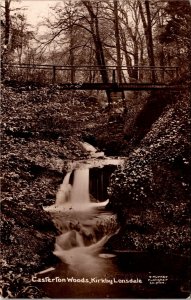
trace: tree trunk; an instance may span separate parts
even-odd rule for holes
[[[69,13],[69,22],[70,26],[69,27],[70,39],[70,43],[69,48],[70,46],[69,52],[69,56],[70,54],[69,60],[71,68],[70,76],[70,80],[72,84],[75,82],[75,69],[74,64],[75,60],[74,53],[74,34],[72,22],[72,17]]]
[[[115,38],[116,46],[117,62],[117,74],[119,83],[122,83],[122,79],[121,66],[121,58],[120,41],[119,32],[118,15],[118,1],[116,0],[114,0],[114,24]]]
[[[141,39],[140,44],[140,66],[143,66],[144,64],[144,49],[143,42]],[[144,73],[142,69],[140,67],[139,74],[139,79],[142,83],[144,78]]]
[[[150,62],[151,66],[155,67],[154,51],[153,46],[153,40],[152,31],[151,18],[150,9],[150,5],[148,0],[146,0],[145,3],[146,12],[147,16],[147,25],[148,41],[148,45],[150,56]],[[156,77],[155,70],[152,70],[152,82],[155,83],[156,81]]]
[[[139,62],[139,51],[138,44],[136,39],[134,39],[133,43],[134,41],[134,66],[135,66],[133,74],[134,74],[133,79],[134,77],[137,81],[139,78],[139,72],[138,68]]]
[[[10,38],[10,27],[11,23],[10,16],[10,6],[11,0],[5,0],[5,13],[4,11],[5,18],[4,31],[5,31],[4,48],[2,52],[1,61],[2,78],[4,78],[4,77],[6,73],[6,67],[4,67],[4,63],[7,63],[8,61],[9,48]]]
[[[100,73],[102,78],[102,82],[107,84],[109,81],[108,75],[106,67],[104,54],[102,42],[100,37],[99,28],[98,18],[95,14],[93,10],[92,3],[91,5],[90,1],[83,1],[84,6],[86,7],[89,13],[91,21],[90,23],[92,35],[94,43],[96,55],[96,58]],[[111,95],[109,90],[106,90],[108,101],[109,107],[111,103],[112,102]]]
[[[127,43],[125,35],[121,30],[121,38],[123,50],[125,58],[126,65],[129,78],[130,82],[131,81],[131,77],[133,76],[132,72],[133,73],[131,57],[129,55],[127,49]]]
[[[145,7],[146,11],[147,21],[146,20],[144,14],[142,5],[140,1],[140,0],[139,1],[139,9],[143,25],[146,39],[146,41],[148,56],[149,64],[152,69],[151,72],[151,77],[152,83],[155,83],[156,81],[155,68],[154,70],[155,64],[154,55],[153,44],[152,31],[151,22],[151,18],[149,2],[148,0],[145,1]]]
[[[165,61],[164,50],[162,45],[161,47],[161,51],[160,49],[159,56],[160,66],[161,68],[160,73],[161,81],[164,82],[165,78],[164,67]]]
[[[121,50],[120,43],[119,26],[118,8],[118,0],[114,0],[114,22],[115,40],[116,44],[117,62],[117,74],[119,83],[122,83],[122,74],[121,57]],[[123,102],[125,98],[124,91],[122,91],[122,96]]]
[[[10,38],[10,2],[12,1],[8,0],[5,0],[5,40],[4,44],[7,48],[8,47]]]
[[[73,31],[71,28],[70,43],[70,59],[69,57],[70,61],[71,71],[70,78],[72,85],[75,81],[75,75],[74,60],[75,60],[74,56],[73,43],[74,45],[73,40]]]

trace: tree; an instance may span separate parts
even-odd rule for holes
[[[97,63],[99,67],[100,73],[102,77],[102,81],[105,83],[108,83],[109,81],[106,66],[104,52],[103,48],[103,44],[100,36],[99,25],[98,15],[95,13],[92,5],[90,1],[82,1],[82,2],[87,9],[87,10],[89,13],[90,19],[90,23],[91,33],[93,38],[96,55]]]
[[[122,82],[121,59],[121,53],[120,40],[119,25],[118,8],[118,1],[116,0],[114,0],[114,26],[115,36],[116,46],[117,62],[117,70],[118,80],[120,84]]]
[[[27,28],[30,26],[27,24],[25,15],[22,11],[22,8],[14,8],[16,9],[11,8],[12,0],[5,0],[5,4],[2,8],[2,18],[1,22],[2,34],[1,46],[2,50],[2,63],[3,65],[15,60],[20,63],[22,62],[22,58],[24,54],[24,51],[27,47],[30,41],[33,37],[33,32]]]
[[[166,21],[163,25],[159,36],[159,40],[161,44],[166,50],[166,55],[170,64],[178,65],[182,74],[186,74],[187,77],[190,77],[191,63],[191,41],[190,37],[191,19],[191,3],[187,0],[181,1],[169,1],[165,7],[164,10],[166,14]]]
[[[146,18],[145,17],[145,15],[143,11],[143,7],[141,1],[139,0],[139,8],[142,21],[144,29],[146,40],[147,49],[148,55],[149,64],[152,69],[153,67],[153,70],[151,72],[152,82],[155,83],[156,81],[156,76],[154,68],[155,67],[155,63],[153,45],[153,37],[152,33],[151,16],[149,0],[144,1],[145,8],[146,14]]]
[[[138,0],[122,0],[119,8],[120,16],[120,31],[122,47],[122,52],[124,55],[125,62],[128,69],[129,79],[130,81],[134,81],[141,80],[143,75],[140,69],[137,67],[144,63],[144,56],[145,48],[143,36],[142,28],[140,23],[141,19],[138,7]]]
[[[33,39],[33,32],[30,30],[28,30],[28,26],[29,26],[26,21],[26,18],[24,14],[18,13],[12,17],[12,25],[13,23],[12,30],[11,45],[11,49],[14,53],[16,57],[15,57],[19,64],[21,64],[25,54],[24,52],[27,47],[32,39]]]
[[[1,22],[2,27],[1,27],[3,32],[2,37],[3,46],[2,49],[2,62],[4,62],[8,59],[7,58],[9,51],[10,40],[11,22],[11,17],[10,13],[11,11],[10,7],[11,3],[11,0],[5,0],[4,10]]]

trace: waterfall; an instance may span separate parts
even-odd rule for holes
[[[89,193],[90,183],[90,168],[80,168],[68,173],[67,173],[57,193],[55,205],[44,208],[52,214],[54,223],[61,233],[56,239],[54,252],[54,255],[60,258],[60,260],[78,271],[83,269],[85,272],[89,272],[91,268],[95,271],[98,267],[98,257],[101,250],[111,235],[112,236],[118,228],[116,216],[109,212],[104,211],[104,207],[108,202],[108,200],[100,202],[97,201],[103,197],[96,194],[96,199]],[[103,184],[104,186],[103,172],[97,172],[98,178],[95,178],[97,192],[103,194]],[[70,177],[72,173],[73,178]]]
[[[70,171],[69,173],[67,173],[64,179],[62,184],[59,189],[56,196],[56,205],[59,205],[64,204],[64,203],[69,201],[70,200],[71,184],[70,186],[69,181],[71,173]]]
[[[75,170],[74,175],[74,181],[71,192],[71,196],[70,200],[72,205],[76,205],[74,204],[81,205],[83,202],[83,205],[90,203],[89,190],[89,169],[78,169],[80,170]]]
[[[69,184],[71,173],[71,172],[67,173],[64,179],[62,184],[61,184],[56,196],[56,200],[55,205],[52,205],[48,207],[44,207],[44,210],[51,212],[56,211],[64,211],[69,210],[82,211],[92,209],[98,207],[103,207],[107,205],[109,201],[110,200],[108,200],[101,202],[91,202],[90,200],[89,189],[89,170],[87,167],[86,169],[82,169],[74,170],[74,178],[73,185]]]

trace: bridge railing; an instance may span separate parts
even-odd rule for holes
[[[68,83],[68,84],[72,83],[79,84],[84,82],[89,83],[101,83],[102,79],[100,73],[100,68],[105,69],[105,67],[85,65],[81,66],[47,65],[49,64],[8,64],[3,66],[3,72],[6,78],[13,80],[24,81],[31,81],[45,83],[51,83],[55,84]],[[154,66],[156,67],[144,66],[136,66],[130,67],[122,66],[121,69],[122,79],[122,83],[134,82],[135,83],[152,83],[152,76],[154,71],[156,83],[167,83],[175,79],[179,76],[178,71],[179,71],[178,67],[162,67]],[[112,83],[116,82],[118,84],[117,67],[111,65],[106,67],[107,72],[108,76],[108,82]]]

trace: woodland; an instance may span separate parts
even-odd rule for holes
[[[1,135],[1,241],[2,263],[2,298],[39,298],[47,296],[31,280],[32,274],[56,264],[58,260],[53,254],[55,238],[58,233],[48,213],[43,210],[43,206],[54,204],[56,193],[66,172],[65,168],[67,161],[88,159],[89,153],[81,146],[81,142],[88,142],[108,156],[125,157],[125,163],[113,172],[108,188],[109,202],[107,209],[116,213],[121,228],[117,235],[110,238],[105,247],[109,249],[127,250],[152,253],[170,253],[188,258],[190,251],[190,229],[189,208],[191,175],[190,170],[191,159],[190,150],[190,122],[191,5],[188,0],[167,1],[163,0],[114,0],[100,1],[66,0],[53,3],[49,15],[34,29],[28,22],[24,8],[15,8],[12,0],[3,0],[1,7],[1,101],[2,118]],[[126,83],[139,84],[147,82],[154,85],[160,83],[178,86],[178,89],[122,91],[117,93],[108,90],[62,90],[62,82],[82,84],[83,82],[108,84],[113,81],[114,68],[117,83]],[[64,71],[58,69],[55,78],[53,69],[38,68],[39,65],[62,66],[71,66]],[[181,287],[188,292],[187,269]]]

